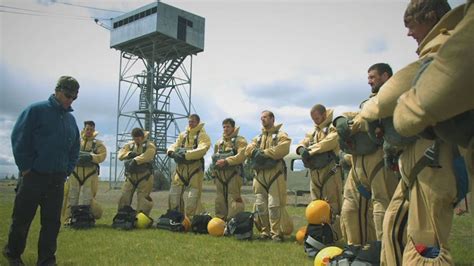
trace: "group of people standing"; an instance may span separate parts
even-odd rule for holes
[[[300,155],[311,176],[309,187],[312,200],[323,199],[331,206],[333,228],[342,236],[347,245],[346,250],[362,247],[374,241],[382,241],[380,256],[382,265],[453,264],[447,244],[451,229],[454,206],[464,197],[470,185],[466,179],[474,174],[473,94],[474,76],[471,72],[474,61],[474,9],[472,0],[452,10],[446,0],[411,0],[405,12],[404,21],[408,34],[417,41],[419,59],[394,73],[387,63],[376,63],[368,69],[368,82],[371,87],[370,98],[361,104],[361,109],[334,119],[332,110],[321,104],[314,105],[309,112],[315,126],[297,146],[295,152]],[[61,208],[68,224],[74,205],[88,205],[95,220],[101,217],[102,211],[95,199],[98,181],[98,165],[107,158],[104,143],[96,139],[95,122],[85,121],[81,134],[71,113],[71,104],[78,97],[79,83],[73,78],[65,75],[59,79],[53,95],[46,101],[30,105],[18,118],[12,133],[13,153],[22,177],[17,189],[8,241],[2,253],[12,265],[22,265],[21,259],[30,225],[37,208],[41,207],[41,228],[38,253],[38,265],[54,265],[57,235],[60,227]],[[262,132],[249,143],[241,136],[234,120],[229,117],[222,122],[223,136],[215,144],[211,167],[216,186],[215,216],[228,220],[246,208],[241,195],[243,164],[248,159],[255,175],[253,180],[255,223],[260,233],[259,239],[280,242],[293,231],[293,223],[286,210],[286,166],[283,159],[290,151],[291,140],[276,121],[273,112],[266,110],[261,113]],[[168,208],[192,217],[202,211],[201,198],[204,169],[203,157],[211,147],[211,142],[198,115],[193,114],[188,117],[188,127],[167,150],[167,155],[177,163],[169,193]],[[133,140],[120,149],[118,158],[124,162],[126,178],[119,202],[119,209],[131,205],[133,194],[137,192],[137,210],[148,215],[152,208],[153,164],[156,148],[144,130],[136,127],[131,133]],[[344,161],[352,166],[343,185],[337,165]],[[64,180],[68,176],[67,191],[64,196]]]

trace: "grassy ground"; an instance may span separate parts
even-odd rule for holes
[[[206,235],[196,235],[192,233],[176,233],[155,229],[124,231],[113,230],[110,225],[116,210],[116,203],[120,195],[120,191],[114,190],[108,191],[108,184],[102,183],[98,197],[98,201],[102,203],[104,210],[104,217],[97,221],[97,227],[91,230],[83,230],[79,231],[65,228],[61,228],[58,240],[57,260],[59,265],[162,265],[203,264],[276,265],[312,265],[312,261],[307,258],[301,245],[296,244],[293,236],[282,244],[269,242],[251,241],[238,241],[232,238],[219,238]],[[474,237],[473,228],[474,223],[471,216],[455,217],[453,230],[450,243],[453,256],[456,264],[469,264],[474,262],[473,242]],[[8,182],[0,182],[0,248],[6,244],[8,228],[11,222],[10,216],[14,197],[13,185]],[[39,215],[37,215],[31,227],[26,250],[22,257],[26,265],[34,265],[36,261],[36,251],[39,229]],[[167,198],[167,192],[153,192],[152,196],[155,203],[155,207],[151,215],[155,219],[166,210]],[[295,223],[295,230],[305,224],[304,215],[304,207],[289,206],[288,210]],[[203,202],[208,211],[213,212],[213,205],[214,193],[213,187],[210,183],[205,185],[203,196]],[[249,210],[254,199],[250,187],[245,187],[243,197]],[[1,256],[0,265],[7,265],[5,259]],[[299,202],[308,202],[308,198],[300,197]],[[289,202],[293,203],[294,199],[290,197]]]

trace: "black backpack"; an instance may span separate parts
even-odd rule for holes
[[[95,223],[95,220],[91,212],[91,208],[90,205],[77,205],[71,207],[71,217],[70,221],[68,225],[72,228],[77,229],[85,229],[89,228],[94,227]]]
[[[326,247],[334,244],[336,239],[335,239],[333,231],[329,224],[308,224],[306,233],[304,239],[304,247],[305,251],[309,257],[314,258],[320,250]]]
[[[253,235],[254,212],[238,212],[234,218],[230,219],[225,228],[225,235],[234,235],[237,239],[242,240],[251,240]]]
[[[191,224],[191,228],[194,233],[204,234],[208,234],[208,232],[207,227],[209,222],[212,218],[209,214],[205,213],[206,214],[194,215]]]
[[[116,215],[114,216],[112,226],[113,228],[127,230],[133,229],[135,225],[136,217],[137,212],[130,206],[125,206],[118,210],[118,211]]]
[[[167,212],[159,217],[156,227],[160,229],[163,229],[175,232],[181,232],[185,231],[185,229],[183,223],[185,217],[184,214],[176,210],[172,210],[170,208]]]

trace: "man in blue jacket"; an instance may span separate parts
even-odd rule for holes
[[[72,112],[71,104],[77,98],[79,86],[78,82],[73,78],[68,76],[63,76],[58,79],[54,94],[50,96],[48,100],[32,104],[23,111],[16,122],[11,135],[13,154],[22,177],[17,187],[17,192],[14,203],[11,226],[9,231],[8,242],[3,251],[3,255],[8,259],[10,265],[23,265],[21,255],[25,249],[26,241],[30,225],[35,215],[37,207],[40,206],[41,222],[41,228],[38,246],[38,265],[56,265],[55,253],[57,245],[56,241],[60,226],[60,213],[62,205],[65,179],[73,170],[77,162],[80,145],[80,137],[78,128]]]

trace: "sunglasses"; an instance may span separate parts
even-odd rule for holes
[[[66,98],[74,100],[78,99],[77,98],[77,94],[72,94],[63,90],[62,92]]]

